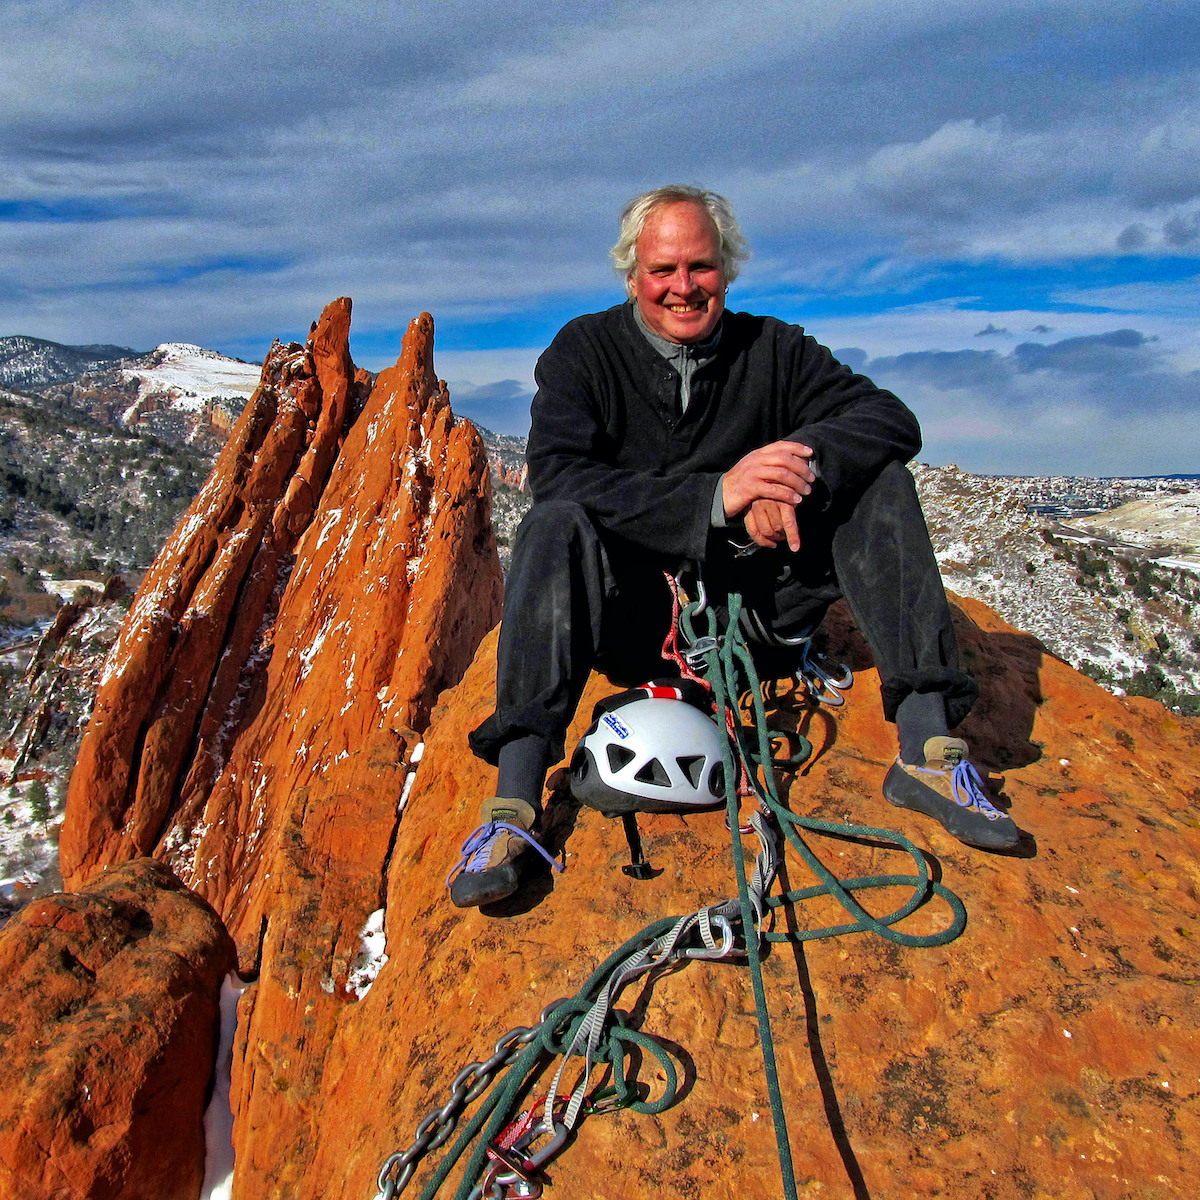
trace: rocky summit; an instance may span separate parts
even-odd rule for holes
[[[197,1198],[203,1169],[193,1089],[206,1061],[133,1103],[179,1114],[170,1180],[138,1124],[88,1098],[127,1074],[113,1051],[175,1012],[190,1044],[214,1045],[219,975],[235,957],[245,979],[232,1055],[233,1197],[373,1197],[384,1158],[413,1144],[419,1121],[448,1103],[461,1070],[489,1058],[498,1039],[578,990],[598,963],[652,922],[735,896],[730,834],[720,813],[640,818],[651,879],[631,879],[622,825],[577,805],[553,775],[545,840],[567,870],[532,869],[516,896],[488,911],[453,909],[444,882],[496,776],[466,752],[466,734],[490,710],[502,579],[489,522],[488,460],[476,430],[454,416],[433,368],[431,320],[413,321],[396,366],[371,382],[349,359],[349,301],[329,305],[304,345],[276,346],[213,474],[145,579],[104,671],[71,786],[60,849],[67,895],[34,904],[0,932],[0,961],[35,965],[5,972],[4,1033],[13,1072],[0,1113],[0,1195]],[[886,805],[879,786],[896,750],[869,655],[848,614],[835,608],[823,633],[828,653],[857,671],[844,708],[815,708],[786,679],[768,688],[772,724],[810,739],[814,755],[781,778],[788,807],[804,816],[902,830],[967,912],[966,931],[946,945],[906,948],[869,933],[770,944],[763,971],[799,1195],[816,1198],[1191,1197],[1200,1090],[1196,985],[1200,977],[1200,725],[1153,702],[1112,696],[974,600],[954,603],[963,653],[983,692],[963,731],[1025,836],[1013,855],[966,849],[927,819]],[[546,1197],[777,1197],[783,1194],[750,974],[737,960],[687,963],[635,983],[615,1001],[641,1043],[636,1088],[654,1102],[676,1073],[678,1098],[655,1116],[598,1103],[546,1171]],[[912,860],[877,835],[805,835],[825,870],[841,878],[912,874]],[[795,933],[845,922],[840,908],[820,896],[779,910],[775,928]],[[946,929],[952,910],[934,897],[900,926],[915,935]],[[196,924],[185,952],[172,906],[186,898],[220,930]],[[911,884],[859,893],[879,915],[903,904]],[[160,953],[208,964],[156,984]],[[570,742],[613,683],[591,679]],[[788,851],[786,887],[809,887],[815,869]],[[545,1094],[553,1072],[544,1062],[523,1107]],[[428,1183],[438,1151],[420,1162],[408,1195]],[[52,1046],[71,1047],[70,1071],[46,1058]],[[136,1004],[108,1000],[121,977]],[[124,954],[129,977],[105,965]]]

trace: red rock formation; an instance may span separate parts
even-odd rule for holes
[[[264,365],[263,380],[207,483],[148,574],[109,661],[71,785],[61,846],[64,880],[75,887],[102,865],[147,852],[163,856],[218,907],[242,939],[244,960],[255,960],[274,840],[287,825],[287,797],[313,783],[350,795],[367,746],[374,744],[401,780],[405,730],[422,728],[437,691],[460,676],[478,639],[497,619],[501,579],[488,523],[486,468],[478,435],[469,424],[456,425],[432,369],[432,322],[415,322],[398,367],[382,374],[362,415],[347,421],[358,382],[348,351],[349,301],[338,301],[325,311],[306,348],[276,346]],[[389,797],[371,781],[386,847],[398,786]],[[347,806],[371,825],[370,804],[358,799]],[[378,891],[378,865],[365,873]]]
[[[227,728],[247,658],[268,619],[306,513],[296,494],[323,487],[324,474],[312,472],[314,463],[325,467],[343,432],[355,372],[348,353],[349,300],[329,305],[305,347],[274,345],[264,364],[263,377],[210,477],[147,574],[109,660],[72,779],[60,849],[61,866],[67,887],[78,887],[101,866],[156,851],[167,829],[184,779],[198,760],[212,764],[211,729]]]
[[[81,892],[34,901],[0,931],[0,979],[4,979],[4,1054],[0,1059],[0,1194],[10,1200],[183,1200],[199,1196],[204,1164],[203,1109],[214,1062],[219,984],[234,962],[234,947],[215,912],[181,886],[165,866],[143,858],[105,874]]]
[[[238,943],[242,966],[260,975],[242,1000],[240,1118],[260,1131],[242,1157],[277,1173],[269,1155],[303,1158],[312,1136],[309,1115],[333,1027],[349,999],[348,978],[364,921],[381,904],[409,755],[441,690],[461,677],[480,639],[499,617],[501,578],[490,521],[487,455],[473,426],[454,422],[445,390],[433,373],[431,319],[414,321],[396,367],[382,373],[361,412],[354,415],[356,375],[347,350],[349,303],[327,308],[307,348],[276,349],[264,367],[264,379],[207,485],[147,577],[112,656],[71,786],[62,845],[63,873],[73,887],[101,866],[143,852],[163,858],[221,913]]]
[[[465,670],[476,643],[499,616],[500,580],[488,513],[486,457],[473,426],[456,424],[432,370],[431,327],[427,318],[413,329],[398,367],[383,373],[345,446],[309,531],[297,549],[297,560],[275,624],[274,649],[260,710],[244,730],[207,803],[187,874],[205,894],[215,894],[249,961],[261,958],[261,975],[241,1004],[240,1127],[259,1131],[242,1145],[242,1161],[280,1180],[312,1150],[311,1115],[333,1026],[353,996],[346,988],[365,919],[382,904],[408,757],[440,691]]]

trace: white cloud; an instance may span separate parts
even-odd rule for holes
[[[544,347],[532,347],[495,350],[461,351],[437,351],[437,367],[439,375],[445,378],[471,382],[471,386],[476,387],[486,382],[514,379],[533,389],[533,369]]]

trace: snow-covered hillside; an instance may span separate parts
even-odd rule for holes
[[[1156,498],[1125,504],[1117,513],[1148,503],[1157,520],[1154,537],[1128,517],[1122,534],[1108,537],[1098,531],[1112,514],[1066,523],[1029,512],[1030,497],[1046,493],[1046,480],[971,475],[955,467],[933,468],[917,463],[912,466],[946,587],[984,602],[1017,628],[1034,634],[1054,654],[1117,690],[1131,685],[1170,702],[1169,689],[1189,696],[1200,692],[1200,660],[1195,613],[1200,609],[1200,575],[1176,554],[1158,554],[1159,546],[1200,548],[1189,536],[1188,515],[1200,501],[1200,484],[1177,483],[1169,495],[1161,481],[1095,480],[1097,486],[1127,495],[1142,490]],[[1168,522],[1167,512],[1175,512],[1181,520]]]
[[[1189,493],[1160,496],[1129,502],[1107,512],[1079,519],[1076,525],[1106,537],[1146,548],[1167,548],[1167,555],[1200,572],[1200,488]]]
[[[41,398],[82,413],[103,423],[118,424],[133,432],[175,445],[186,444],[214,454],[224,443],[238,415],[258,385],[261,368],[194,345],[166,342],[149,354],[127,359],[41,390]]]
[[[252,395],[259,382],[261,367],[224,356],[216,352],[186,343],[163,343],[148,355],[121,366],[121,378],[138,384],[137,401],[127,409],[124,418],[126,425],[135,423],[148,398],[166,398],[177,410],[199,412],[208,401],[223,397],[240,397],[244,400]]]

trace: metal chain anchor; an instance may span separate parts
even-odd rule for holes
[[[451,1135],[465,1106],[481,1096],[491,1085],[496,1072],[510,1064],[522,1048],[538,1037],[549,1014],[559,1001],[544,1008],[539,1024],[531,1026],[518,1026],[504,1034],[494,1045],[494,1052],[486,1061],[470,1063],[462,1069],[451,1083],[449,1099],[442,1106],[431,1111],[417,1126],[414,1139],[407,1149],[393,1154],[382,1165],[378,1178],[378,1192],[375,1200],[392,1200],[406,1187],[422,1157],[446,1143]]]

